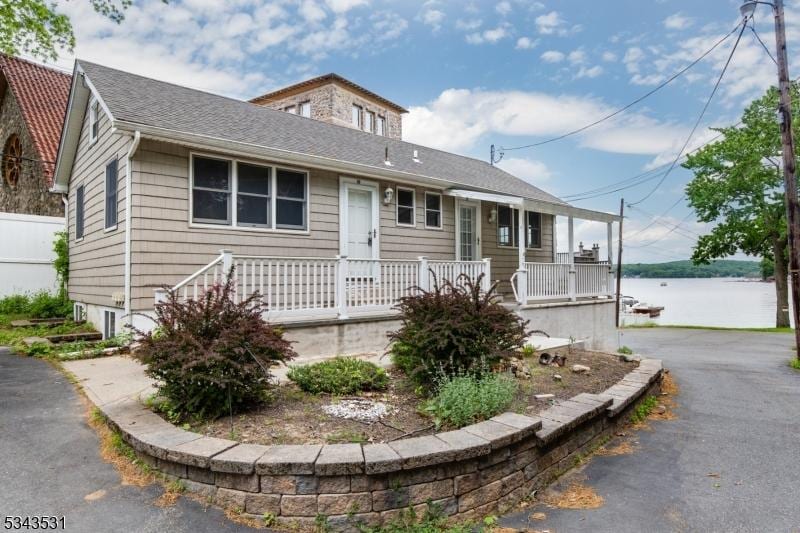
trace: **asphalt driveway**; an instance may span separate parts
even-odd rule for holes
[[[65,516],[66,532],[220,532],[253,531],[228,521],[220,511],[214,508],[205,509],[200,503],[182,497],[174,507],[158,508],[152,503],[164,492],[158,484],[143,488],[120,485],[120,476],[113,467],[99,458],[99,438],[86,422],[84,406],[74,388],[61,373],[45,361],[13,355],[0,347],[0,484],[0,524],[9,516]],[[89,494],[105,494],[98,499],[84,499]]]
[[[543,521],[529,521],[530,510],[504,517],[502,525],[561,533],[570,532],[800,532],[800,373],[788,367],[787,362],[792,355],[792,335],[674,329],[625,330],[622,343],[634,348],[635,352],[662,358],[679,386],[677,420],[651,423],[652,430],[638,432],[639,451],[629,455],[593,458],[581,475],[606,500],[603,507],[592,510],[561,510],[538,507],[548,517]]]

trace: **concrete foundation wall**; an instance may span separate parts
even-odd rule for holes
[[[615,324],[615,302],[611,300],[594,300],[583,302],[569,302],[528,305],[519,308],[515,311],[530,322],[528,328],[542,330],[552,337],[565,338],[572,338],[584,342],[587,348],[597,350],[615,350],[617,346],[617,336]]]

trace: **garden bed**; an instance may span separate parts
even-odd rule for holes
[[[190,425],[191,430],[209,436],[265,445],[284,444],[324,444],[353,442],[364,443],[379,443],[392,441],[411,436],[422,436],[453,428],[444,425],[437,428],[433,420],[423,409],[424,398],[415,392],[415,387],[399,370],[389,369],[389,385],[386,391],[365,393],[355,396],[314,395],[302,391],[293,383],[283,384],[273,390],[271,401],[253,410],[201,424]],[[529,379],[517,379],[519,388],[508,410],[525,414],[533,415],[551,406],[554,400],[565,400],[582,393],[600,393],[620,380],[627,373],[636,367],[636,363],[625,363],[616,355],[577,350],[566,353],[567,361],[565,367],[545,366],[538,364],[538,355],[522,359],[532,375]],[[353,399],[364,399],[385,404],[391,411],[377,422],[363,422],[336,417],[325,413],[323,407]],[[571,369],[574,364],[587,366],[592,369],[584,373],[575,373]],[[536,399],[535,395],[552,394],[552,398]],[[554,379],[554,375],[561,375],[561,381]]]

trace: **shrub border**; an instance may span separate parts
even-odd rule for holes
[[[264,446],[205,436],[177,428],[143,406],[136,397],[98,406],[109,422],[145,462],[164,473],[183,480],[188,490],[204,495],[218,505],[257,517],[269,516],[286,525],[313,526],[322,514],[333,529],[348,529],[360,524],[373,526],[395,521],[403,510],[413,506],[418,513],[433,501],[443,514],[459,519],[475,519],[506,509],[546,485],[576,464],[576,459],[612,436],[642,396],[659,391],[663,370],[661,360],[643,358],[639,366],[601,394],[581,393],[532,416],[508,412],[458,430],[378,444],[280,445]]]

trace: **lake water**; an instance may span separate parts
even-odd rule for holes
[[[637,317],[623,315],[624,323],[651,321],[661,324],[717,326],[726,327],[775,327],[775,308],[776,300],[774,283],[727,278],[657,279],[622,278],[622,294],[654,306],[665,306],[660,317],[651,319],[645,315]],[[660,286],[663,281],[668,286]]]

